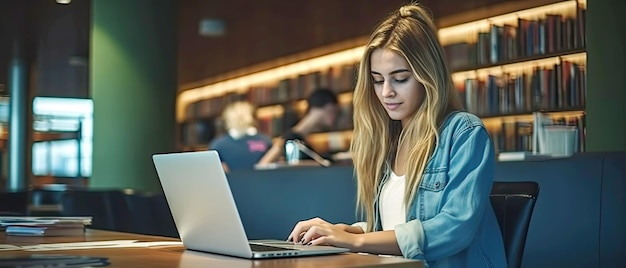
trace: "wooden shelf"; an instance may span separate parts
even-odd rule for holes
[[[490,64],[485,64],[473,66],[469,66],[452,70],[452,74],[471,71],[476,72],[483,70],[481,69],[500,68],[506,68],[507,65],[510,65],[522,63],[530,63],[541,60],[553,58],[558,58],[575,55],[576,54],[586,54],[586,50],[583,46],[583,48],[579,48],[567,50],[551,53],[536,55],[509,60],[501,61],[496,63]]]
[[[33,136],[33,142],[53,141],[62,140],[68,140],[77,139],[81,136],[80,135],[77,131],[70,131],[66,132],[35,132]]]
[[[575,1],[551,0],[530,0],[518,3],[494,4],[481,10],[469,12],[465,15],[457,18],[443,18],[438,23],[440,27],[439,35],[442,44],[452,44],[463,38],[462,42],[472,43],[477,36],[472,36],[490,25],[501,25],[505,23],[516,22],[518,18],[537,20],[548,14],[561,14],[565,16],[571,16],[572,10],[576,16],[580,7],[586,7],[586,0]],[[586,65],[587,52],[583,42],[576,41],[570,45],[564,47],[582,46],[581,47],[499,61],[499,62],[456,68],[452,70],[452,76],[455,83],[470,78],[477,78],[481,79],[487,75],[518,74],[522,72],[526,73],[536,67],[547,67],[566,61],[575,63],[583,69]],[[532,112],[541,112],[563,117],[580,116],[585,114],[585,107],[567,107],[562,109],[548,110],[536,110],[524,111],[502,114],[476,114],[488,125],[500,125],[504,122],[532,120]],[[285,112],[284,106],[288,105],[301,115],[306,108],[304,98],[283,99],[279,101],[270,101],[257,103],[257,117],[268,119],[281,116]],[[312,134],[310,144],[317,150],[331,149],[333,141],[341,147],[349,143],[352,136],[352,125],[346,125],[340,129]],[[348,53],[355,53],[341,62],[345,63],[360,59],[360,51],[363,47],[355,47],[334,53],[338,55]],[[344,105],[351,103],[353,88],[337,91],[340,97],[340,103]],[[572,101],[562,105],[581,105],[585,101],[579,102]],[[287,76],[276,77],[274,82],[278,83]],[[500,103],[499,99],[488,103]],[[275,69],[291,66],[286,64]],[[246,84],[248,89],[252,88],[250,84]],[[305,61],[289,63],[299,64]],[[296,95],[289,93],[282,96]],[[498,109],[503,111],[512,109]]]
[[[483,121],[486,126],[491,126],[499,124],[503,122],[510,122],[529,121],[533,120],[532,112],[540,112],[548,114],[554,117],[563,117],[580,116],[585,114],[585,111],[582,109],[575,109],[571,109],[553,110],[542,110],[532,111],[525,113],[517,113],[501,115],[487,116],[480,117]]]
[[[563,113],[582,112],[585,110],[581,107],[572,107],[570,108],[559,109],[551,110],[541,109],[529,111],[510,113],[503,114],[485,115],[476,115],[479,116],[482,120],[495,119],[516,118],[522,116],[526,116],[531,114],[535,112],[550,113],[548,114]]]

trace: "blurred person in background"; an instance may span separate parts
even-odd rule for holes
[[[307,99],[307,111],[303,118],[298,121],[294,126],[284,133],[279,138],[275,139],[273,145],[257,164],[264,165],[276,162],[285,156],[285,142],[291,140],[298,140],[304,143],[307,147],[312,148],[306,142],[307,136],[312,133],[324,131],[334,128],[337,118],[339,110],[338,100],[336,95],[332,90],[325,88],[319,88],[312,92]],[[302,160],[309,158],[304,154],[300,154]]]
[[[255,163],[265,154],[272,144],[271,139],[265,135],[259,133],[256,127],[256,118],[254,115],[255,108],[249,102],[243,101],[238,101],[228,105],[222,113],[222,120],[225,127],[226,133],[216,138],[210,143],[209,148],[218,151],[225,171],[236,170],[248,170],[253,169]]]

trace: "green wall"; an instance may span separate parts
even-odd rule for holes
[[[90,79],[91,93],[94,103],[93,172],[89,185],[94,188],[116,188],[120,187],[151,191],[161,191],[151,158],[152,153],[167,152],[174,150],[175,100],[177,84],[176,74],[177,6],[174,0],[97,0],[92,2],[92,15]]]
[[[586,147],[587,151],[626,151],[626,30],[623,29],[626,16],[626,5],[624,0],[587,0],[587,46],[588,56],[587,61],[588,67],[587,80],[587,142]]]

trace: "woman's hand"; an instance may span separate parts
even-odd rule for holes
[[[350,226],[345,224],[331,224],[324,220],[319,218],[314,218],[312,219],[298,222],[292,231],[287,240],[310,245],[329,245],[353,249],[357,246],[358,236],[355,234],[362,233],[362,229],[359,227]]]

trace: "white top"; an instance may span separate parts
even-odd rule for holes
[[[398,176],[392,171],[388,179],[382,187],[380,199],[380,215],[382,227],[383,230],[394,230],[395,226],[406,222],[405,206],[403,200],[406,186],[405,175],[401,176]]]

